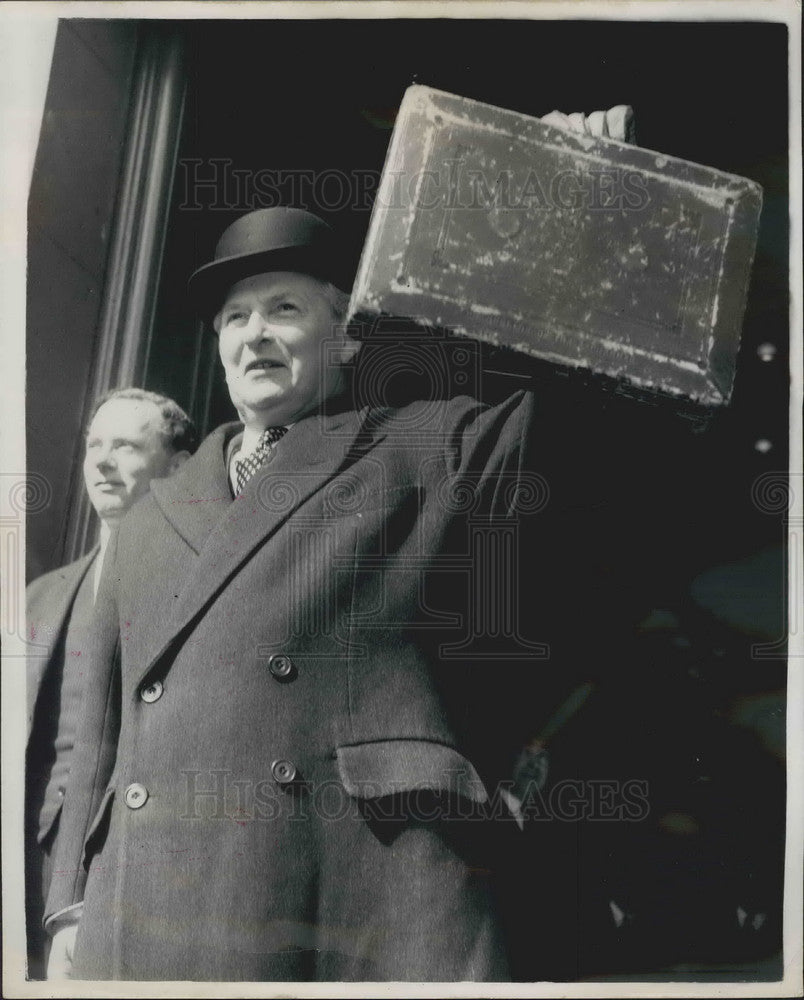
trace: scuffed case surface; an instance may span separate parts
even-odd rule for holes
[[[670,394],[711,408],[729,401],[761,206],[761,188],[749,180],[615,141],[562,130],[523,115],[417,85],[407,90],[394,130],[352,297],[350,315],[409,317],[546,361],[607,376],[640,390]]]

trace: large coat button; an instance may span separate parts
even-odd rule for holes
[[[279,785],[286,785],[291,783],[297,778],[297,770],[295,766],[290,760],[280,759],[274,761],[271,766],[271,771],[274,778]]]
[[[163,685],[159,680],[157,680],[150,684],[142,687],[140,694],[142,701],[150,704],[158,700],[162,695],[164,690]]]
[[[132,809],[139,809],[144,805],[148,798],[148,791],[142,784],[136,783],[132,783],[126,789],[124,795],[124,800],[127,806]]]
[[[293,662],[290,657],[285,654],[274,654],[269,659],[268,664],[269,670],[273,677],[279,680],[287,680],[293,675],[295,670]]]

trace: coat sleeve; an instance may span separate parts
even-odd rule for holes
[[[447,465],[452,480],[451,488],[456,500],[471,498],[473,517],[512,518],[522,512],[538,509],[544,501],[545,482],[539,474],[534,461],[535,441],[537,437],[535,400],[532,392],[517,392],[494,407],[479,405],[465,409],[453,427],[448,443]]]
[[[462,750],[494,797],[499,783],[507,778],[521,741],[522,691],[543,662],[545,637],[538,616],[532,612],[527,620],[521,612],[525,596],[523,571],[528,522],[538,520],[544,488],[539,469],[529,461],[535,416],[535,401],[532,393],[519,391],[493,406],[463,396],[451,401],[444,456],[445,478],[430,488],[433,506],[453,519],[448,552],[457,556],[462,568],[449,589],[433,582],[433,605],[454,613],[457,624],[440,636],[434,656],[443,697],[450,719],[458,730]]]
[[[53,930],[53,917],[82,901],[86,880],[84,861],[84,846],[105,797],[105,792],[114,768],[120,724],[119,625],[114,586],[118,574],[115,569],[116,543],[112,535],[106,554],[93,620],[92,633],[87,651],[88,673],[83,714],[78,726],[55,852],[53,877],[45,911],[45,926]]]
[[[496,763],[504,770],[541,732],[572,692],[613,661],[641,611],[639,574],[633,557],[644,537],[638,528],[646,506],[639,488],[639,463],[622,445],[612,418],[573,405],[573,396],[564,401],[522,390],[495,406],[465,406],[455,422],[446,461],[452,481],[449,501],[455,508],[464,499],[474,537],[473,562],[475,598],[471,606],[475,629],[490,632],[482,648],[492,651],[487,664],[466,664],[460,678],[464,687],[476,676],[479,702],[489,714],[506,721],[495,743],[509,755]]]
[[[649,586],[668,549],[664,530],[669,512],[661,494],[671,473],[654,474],[665,465],[660,418],[631,401],[584,395],[568,386],[563,397],[531,390],[515,394],[498,406],[479,411],[466,426],[457,469],[475,477],[490,524],[504,538],[507,524],[515,554],[510,572],[486,586],[489,602],[498,592],[502,611],[511,608],[506,625],[515,652],[528,653],[528,644],[540,644],[544,656],[502,658],[496,675],[505,680],[492,686],[520,752],[551,729],[563,706],[584,685],[601,683],[617,668],[638,625],[656,599]],[[648,421],[655,420],[655,453],[646,454],[635,447]]]

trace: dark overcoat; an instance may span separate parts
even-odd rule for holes
[[[111,666],[87,698],[80,757],[71,780],[49,914],[85,899],[75,956],[77,978],[196,980],[480,980],[507,977],[490,875],[496,853],[479,818],[489,802],[494,766],[487,758],[492,688],[484,671],[500,637],[518,647],[518,658],[539,658],[539,644],[521,643],[504,619],[511,594],[499,556],[515,546],[510,530],[522,510],[539,506],[522,464],[532,426],[531,395],[519,392],[496,407],[466,397],[417,403],[395,410],[343,410],[310,416],[293,425],[268,463],[233,501],[227,477],[225,451],[239,424],[217,429],[174,477],[157,481],[123,523],[103,568],[94,656]]]
[[[71,606],[81,583],[98,553],[97,544],[88,554],[75,561],[41,576],[29,584],[26,591],[26,617],[28,648],[26,686],[27,732],[30,740],[35,710],[43,681],[50,669],[67,625]]]
[[[41,924],[50,877],[49,859],[61,810],[61,801],[54,799],[54,806],[44,817],[40,812],[45,777],[52,763],[52,732],[59,709],[58,686],[43,683],[50,675],[60,675],[62,665],[58,659],[64,655],[64,641],[74,599],[98,552],[97,545],[87,555],[65,566],[45,574],[30,583],[26,591],[26,636],[28,652],[26,659],[26,710],[27,732],[26,756],[25,875],[29,976],[39,978],[45,973],[42,964],[46,939]]]

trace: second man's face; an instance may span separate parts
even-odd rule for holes
[[[136,501],[148,492],[153,479],[168,476],[187,454],[178,455],[166,448],[162,435],[163,420],[159,409],[152,401],[120,398],[107,401],[97,411],[88,429],[83,470],[85,483],[90,500],[101,519],[109,524],[119,521]]]
[[[337,365],[327,363],[324,343],[338,337],[332,303],[325,287],[313,277],[293,272],[270,272],[249,277],[232,286],[215,321],[215,327],[219,334],[219,350],[231,398],[243,421],[264,426],[288,424],[310,412],[336,391],[340,378]]]

